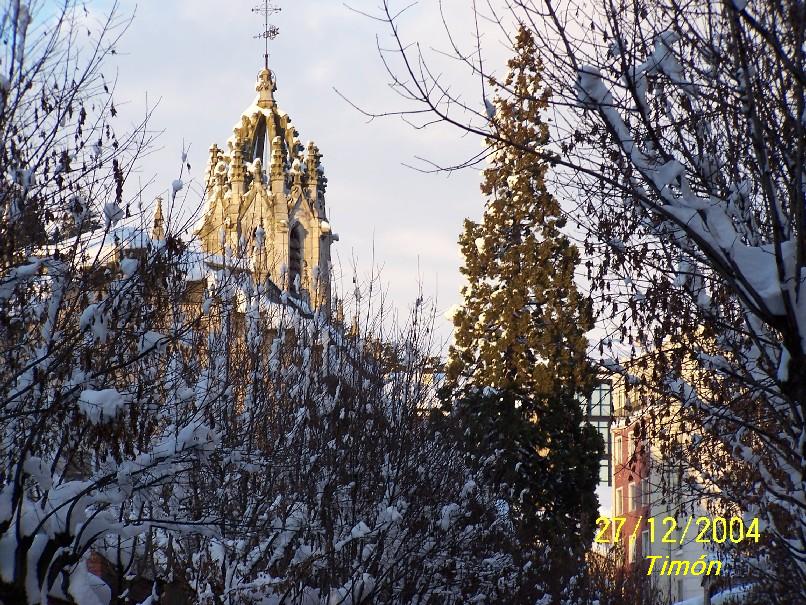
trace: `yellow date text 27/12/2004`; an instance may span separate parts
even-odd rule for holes
[[[636,540],[640,531],[648,531],[650,541],[654,543],[657,535],[662,543],[684,544],[687,538],[699,543],[720,543],[731,542],[736,544],[746,541],[758,542],[760,537],[759,518],[753,518],[747,525],[742,517],[688,517],[682,524],[674,517],[668,516],[662,518],[646,517],[646,526],[642,529],[642,517],[638,517],[634,530],[629,537],[630,542]],[[621,541],[622,530],[627,519],[626,517],[599,517],[596,522],[598,530],[594,542],[604,544],[614,544]]]

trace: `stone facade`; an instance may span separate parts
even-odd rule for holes
[[[205,211],[196,231],[212,268],[238,265],[228,259],[246,260],[259,283],[269,280],[280,289],[308,303],[314,308],[328,312],[330,307],[331,244],[339,239],[332,231],[326,214],[325,193],[327,183],[321,161],[322,156],[314,143],[301,144],[296,130],[287,114],[279,109],[275,101],[276,81],[270,69],[263,69],[258,76],[256,101],[242,115],[224,149],[212,145],[206,176],[206,194]]]
[[[613,449],[612,453],[613,487],[612,516],[626,519],[619,534],[626,565],[643,577],[647,575],[652,555],[661,557],[659,565],[668,559],[693,562],[703,555],[710,559],[714,555],[705,551],[705,545],[696,542],[697,531],[686,531],[689,519],[711,515],[696,488],[686,482],[683,478],[697,475],[684,459],[670,459],[665,452],[662,440],[677,439],[689,434],[692,429],[681,424],[678,404],[667,402],[657,406],[655,393],[639,386],[631,386],[628,392],[625,376],[613,376],[614,421],[612,429]],[[671,603],[706,597],[709,577],[689,574],[662,575],[658,566],[648,579],[651,585],[664,601]],[[651,380],[651,369],[621,360],[633,376],[640,376],[645,380]]]

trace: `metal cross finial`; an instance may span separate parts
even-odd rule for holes
[[[261,14],[264,18],[264,31],[254,37],[265,39],[265,52],[264,56],[265,64],[265,68],[268,69],[269,46],[269,41],[275,39],[279,34],[279,28],[269,23],[269,16],[281,11],[282,9],[274,6],[272,0],[263,0],[262,5],[252,9],[252,13]]]

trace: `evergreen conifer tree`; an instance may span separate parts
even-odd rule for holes
[[[515,55],[509,62],[509,71],[491,107],[496,110],[490,121],[502,140],[535,149],[533,154],[494,139],[487,139],[492,152],[481,190],[488,199],[481,222],[466,221],[460,243],[465,261],[462,270],[469,283],[463,290],[464,303],[455,315],[455,345],[451,348],[447,369],[452,413],[461,417],[463,445],[489,468],[508,505],[511,521],[528,538],[570,547],[569,553],[579,553],[590,541],[596,513],[595,487],[602,444],[596,430],[585,424],[581,398],[589,395],[595,375],[586,359],[586,331],[593,327],[589,300],[576,289],[574,275],[579,258],[577,250],[561,231],[565,222],[559,202],[546,190],[544,178],[549,165],[544,158],[549,132],[542,116],[551,92],[541,86],[541,67],[530,31],[521,28],[516,38]]]

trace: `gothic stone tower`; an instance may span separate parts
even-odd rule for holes
[[[276,81],[270,69],[263,69],[258,76],[256,101],[242,115],[224,149],[212,146],[207,170],[205,213],[196,230],[211,266],[235,266],[245,261],[259,284],[268,280],[280,289],[327,313],[330,303],[331,244],[338,240],[327,219],[325,201],[326,180],[318,148],[312,141],[303,147],[288,115],[279,109],[275,101]]]

